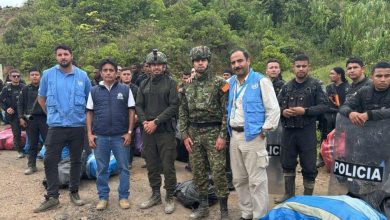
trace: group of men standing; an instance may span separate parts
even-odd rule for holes
[[[154,50],[145,57],[150,74],[137,76],[142,80],[138,87],[133,85],[127,73],[131,75],[131,70],[124,69],[119,76],[121,82],[117,81],[118,65],[112,59],[104,59],[98,67],[102,81],[93,87],[85,72],[72,64],[73,57],[71,48],[65,45],[55,47],[55,54],[58,65],[44,71],[42,79],[37,71],[30,71],[31,84],[23,88],[19,85],[20,71],[10,71],[12,82],[10,86],[3,89],[1,96],[1,106],[6,112],[14,129],[13,122],[27,127],[31,148],[26,175],[36,171],[35,161],[39,135],[43,137],[47,149],[44,164],[48,186],[46,200],[33,212],[40,212],[56,207],[59,203],[58,165],[63,146],[69,146],[71,164],[69,189],[70,200],[76,205],[84,205],[78,193],[82,150],[86,142],[93,149],[97,163],[97,188],[99,199],[96,209],[103,210],[107,207],[109,198],[108,167],[111,150],[116,158],[120,172],[118,190],[120,207],[126,209],[130,207],[128,199],[130,184],[129,160],[130,150],[128,146],[132,142],[134,129],[138,125],[142,128],[143,154],[148,172],[148,179],[153,195],[139,206],[143,210],[162,203],[161,197],[162,173],[164,176],[165,200],[164,211],[168,215],[175,211],[174,192],[177,182],[174,163],[176,156],[175,128],[178,122],[185,148],[189,152],[193,173],[193,179],[200,198],[200,207],[190,215],[190,219],[206,218],[209,214],[208,194],[209,172],[212,177],[215,191],[219,201],[221,219],[229,219],[228,210],[229,191],[225,172],[226,160],[226,151],[229,151],[233,176],[233,183],[238,195],[238,202],[241,212],[241,219],[257,219],[268,212],[268,182],[267,178],[268,154],[266,148],[266,134],[280,126],[279,119],[283,128],[281,159],[285,183],[285,195],[274,202],[280,203],[295,195],[295,177],[298,156],[302,168],[304,195],[313,194],[316,175],[316,119],[323,114],[336,112],[346,98],[351,108],[342,108],[342,114],[348,115],[353,122],[361,126],[366,120],[387,117],[387,112],[377,112],[376,104],[369,105],[369,112],[362,115],[351,110],[359,103],[358,98],[364,94],[355,96],[348,101],[348,95],[352,93],[362,94],[358,89],[370,81],[357,71],[363,67],[362,61],[351,59],[347,63],[347,71],[353,82],[351,88],[347,87],[344,72],[336,68],[332,70],[334,87],[327,89],[331,95],[326,96],[319,81],[309,76],[310,62],[306,55],[295,56],[293,67],[295,78],[284,85],[280,72],[280,63],[272,58],[267,63],[266,76],[251,69],[251,58],[244,49],[236,49],[230,55],[230,62],[233,75],[225,80],[213,74],[211,64],[211,50],[206,46],[199,46],[192,49],[190,55],[194,71],[193,79],[179,88],[167,69],[168,60],[164,53]],[[375,91],[374,95],[380,103],[387,92],[390,82],[389,64],[383,63],[376,66],[373,73]],[[230,135],[230,146],[226,147],[226,137]],[[19,99],[18,105],[14,107],[12,99]],[[343,88],[345,95],[338,92],[342,84]],[[329,100],[334,107],[329,110]],[[15,143],[20,141],[16,136]]]

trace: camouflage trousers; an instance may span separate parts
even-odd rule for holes
[[[214,188],[215,192],[218,197],[226,197],[229,193],[225,171],[226,161],[226,148],[218,152],[215,148],[215,144],[219,134],[219,129],[214,127],[200,128],[194,128],[190,127],[189,132],[190,136],[193,142],[192,152],[190,155],[190,161],[192,166],[193,180],[196,187],[200,195],[208,195],[208,183],[209,185],[208,177],[209,173],[208,166],[209,163],[211,169],[212,179],[214,183]]]

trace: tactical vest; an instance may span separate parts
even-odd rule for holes
[[[308,77],[303,87],[298,89],[294,86],[295,82],[292,80],[286,84],[285,89],[286,91],[281,103],[281,109],[286,109],[292,107],[300,107],[307,108],[311,106],[315,105],[316,91],[318,89],[322,89],[320,84],[318,80],[314,79],[315,78]],[[302,128],[314,120],[310,117],[300,115],[302,116],[297,116],[288,118],[282,117],[282,123],[284,127],[289,128]]]

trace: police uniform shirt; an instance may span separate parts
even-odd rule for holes
[[[132,93],[131,89],[129,87],[128,107],[130,108],[134,108],[135,106],[135,102]],[[86,108],[90,110],[93,110],[94,108],[94,106],[92,98],[91,91],[88,96],[88,98]],[[98,84],[103,85],[108,89],[106,90],[110,91],[112,87],[115,84],[113,84],[109,86],[105,85],[103,81],[102,81]]]
[[[260,81],[259,85],[261,90],[262,98],[263,103],[265,111],[265,121],[262,129],[269,129],[273,130],[277,128],[279,122],[280,114],[280,110],[279,106],[278,101],[275,95],[268,95],[271,94],[275,94],[273,86],[271,81],[268,77],[263,77]],[[250,85],[246,85],[245,82],[248,79],[249,73],[241,84],[239,82],[236,78],[236,88],[229,88],[234,89],[234,93],[232,109],[231,113],[230,122],[230,127],[244,127],[244,111],[242,103],[243,97],[247,86],[252,86]],[[236,100],[234,98],[238,91],[239,91],[243,85],[244,87],[239,95]]]

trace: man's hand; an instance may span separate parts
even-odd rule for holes
[[[26,128],[27,126],[27,122],[22,118],[20,118],[19,121],[19,123],[22,128]]]
[[[187,153],[192,153],[192,149],[193,143],[192,139],[189,137],[183,140],[183,141],[187,151],[189,152]]]
[[[291,107],[293,108],[289,108],[293,111],[293,115],[296,116],[300,116],[305,114],[305,109],[302,107]]]
[[[294,111],[290,109],[287,109],[283,110],[282,114],[285,118],[289,118],[294,116]]]
[[[215,144],[215,149],[218,151],[222,150],[223,149],[224,149],[226,142],[226,140],[220,137],[218,137]]]
[[[365,113],[352,112],[349,114],[349,118],[352,123],[358,126],[364,126],[365,123],[368,119],[368,115],[365,111]]]
[[[12,115],[12,114],[16,113],[15,112],[11,107],[6,110],[7,113]]]
[[[131,134],[127,133],[123,135],[122,136],[123,140],[124,139],[123,145],[124,143],[124,146],[129,146],[129,145],[131,142]]]
[[[143,124],[145,132],[148,134],[152,134],[156,130],[157,126],[154,121],[145,121]]]
[[[262,131],[259,136],[261,140],[264,140],[266,137],[265,133],[271,130],[269,129],[262,129]]]
[[[96,136],[90,133],[89,135],[88,133],[88,140],[90,148],[94,149],[96,148],[96,144],[95,142]]]

